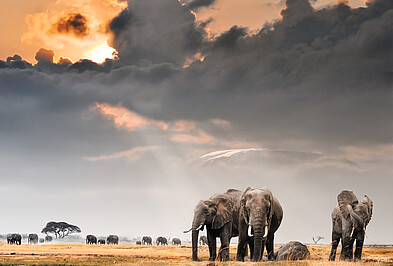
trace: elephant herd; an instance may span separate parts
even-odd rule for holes
[[[136,244],[139,245],[152,245],[152,238],[149,236],[143,236],[141,241],[137,241]],[[168,245],[168,241],[166,237],[160,236],[156,238],[156,245],[164,245],[162,246]],[[181,240],[178,238],[173,238],[172,241],[172,245],[181,245]]]
[[[33,233],[32,233],[28,235],[28,244],[35,244],[47,242],[51,242],[52,241],[52,237],[50,236],[46,236],[44,240],[44,238],[39,238],[37,234]],[[7,236],[7,242],[8,244],[12,244],[21,245],[22,241],[22,237],[21,235],[17,233],[14,233]]]
[[[87,235],[86,238],[86,244],[106,244],[110,245],[111,244],[115,245],[119,244],[119,237],[116,235],[110,235],[105,239],[97,239],[97,237],[93,235]]]
[[[280,226],[283,218],[283,209],[278,199],[274,197],[271,191],[265,187],[257,189],[248,187],[244,192],[236,189],[229,189],[224,193],[214,195],[206,200],[201,200],[195,207],[193,220],[191,228],[183,233],[192,232],[192,259],[198,262],[198,240],[199,231],[206,229],[207,233],[207,239],[201,236],[199,243],[203,245],[207,241],[209,248],[210,260],[229,261],[229,245],[232,237],[239,237],[236,259],[243,262],[250,249],[250,260],[257,262],[263,259],[264,248],[266,248],[268,260],[296,260],[309,258],[310,254],[306,246],[297,241],[292,241],[284,245],[274,252],[274,241],[275,233]],[[332,232],[332,247],[329,259],[334,261],[338,244],[342,241],[341,259],[352,260],[354,256],[356,260],[360,260],[363,246],[366,227],[372,216],[373,203],[366,195],[360,204],[353,192],[344,190],[337,197],[338,204],[332,212],[333,227]],[[217,255],[216,238],[220,238],[221,245]],[[353,255],[353,246],[356,240],[355,256]]]

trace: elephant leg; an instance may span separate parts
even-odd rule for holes
[[[229,248],[230,240],[232,232],[232,223],[229,223],[225,225],[220,235],[221,246],[219,252],[219,260],[222,261],[228,261],[229,259]]]
[[[214,261],[216,258],[216,238],[214,234],[208,232],[207,234],[208,242],[210,257],[209,259],[210,261]]]
[[[255,238],[251,237],[249,238],[248,239],[248,243],[250,250],[250,261],[252,261],[254,256],[254,239]]]
[[[364,242],[364,233],[362,232],[360,233],[358,233],[356,237],[356,245],[354,258],[355,262],[357,260],[361,260],[362,251]]]
[[[338,246],[341,238],[341,234],[334,232],[332,234],[332,245],[331,252],[329,258],[330,261],[335,261],[337,249]]]
[[[269,261],[271,261],[275,260],[274,255],[274,234],[270,235],[272,236],[268,236],[266,244],[267,256]]]
[[[237,252],[237,261],[244,261],[244,258],[247,254],[247,240],[248,236],[246,234],[248,233],[240,233],[239,236],[239,240]]]

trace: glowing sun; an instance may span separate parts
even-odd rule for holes
[[[97,47],[91,52],[90,56],[91,60],[97,63],[101,63],[104,62],[106,58],[112,59],[116,57],[117,53],[117,51],[113,48],[109,46],[108,45],[106,41],[105,42],[105,43]]]

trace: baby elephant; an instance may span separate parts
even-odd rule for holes
[[[310,253],[308,249],[307,250],[307,246],[297,241],[292,241],[280,247],[275,254],[275,259],[279,261],[284,260],[302,260],[307,259],[310,257]]]

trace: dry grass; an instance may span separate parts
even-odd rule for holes
[[[269,262],[257,263],[244,262],[208,263],[208,248],[205,246],[199,248],[199,258],[203,261],[197,262],[191,262],[191,246],[168,246],[164,247],[150,246],[122,245],[111,246],[75,244],[24,245],[18,246],[14,245],[0,244],[0,264],[33,265],[107,265],[111,264],[124,265],[228,265],[256,265],[260,264],[267,265],[337,265],[393,265],[393,246],[385,247],[381,246],[369,247],[364,247],[363,258],[362,262],[331,262],[327,261],[330,249],[330,246],[308,246],[312,257],[308,261],[294,262]],[[230,256],[233,261],[236,253],[236,246],[231,246],[230,251]]]

